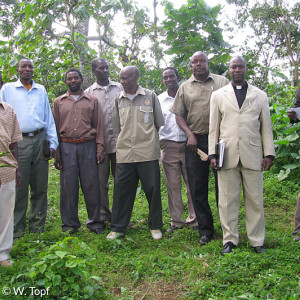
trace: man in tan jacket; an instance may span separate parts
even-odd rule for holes
[[[209,143],[209,152],[212,168],[218,169],[216,150],[216,143],[220,140],[225,141],[225,150],[223,166],[218,172],[219,190],[219,211],[223,234],[223,241],[224,249],[220,252],[223,255],[232,251],[238,243],[238,217],[240,204],[241,184],[243,185],[243,190],[245,206],[247,234],[251,245],[257,253],[265,252],[264,244],[265,232],[265,227],[263,201],[263,170],[269,170],[275,155],[267,94],[249,84],[245,80],[247,70],[245,58],[238,56],[231,59],[229,66],[229,72],[232,82],[212,94],[211,101]]]

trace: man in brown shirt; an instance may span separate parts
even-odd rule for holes
[[[209,62],[206,54],[198,50],[190,59],[190,65],[193,72],[192,76],[180,86],[176,95],[173,106],[170,111],[176,114],[176,121],[187,136],[187,141],[185,149],[185,154],[186,166],[190,190],[192,199],[198,222],[198,227],[200,235],[200,244],[204,245],[211,241],[214,231],[212,213],[208,201],[208,191],[209,161],[202,161],[196,153],[197,148],[208,154],[209,111],[210,113],[210,99],[212,92],[228,84],[229,80],[222,76],[210,73],[208,69]]]
[[[101,200],[100,216],[102,221],[111,221],[111,210],[109,206],[109,198],[108,194],[109,190],[109,180],[110,170],[113,177],[115,176],[116,158],[116,145],[118,134],[113,131],[113,112],[114,100],[116,96],[122,89],[122,85],[119,83],[109,79],[110,72],[109,71],[109,67],[105,59],[101,58],[96,58],[91,63],[92,71],[98,80],[84,91],[96,97],[102,112],[102,117],[104,130],[105,146],[104,152],[105,158],[104,163],[98,165]]]
[[[91,95],[85,93],[80,89],[83,81],[82,74],[76,69],[69,69],[66,74],[65,81],[68,87],[67,93],[57,98],[54,103],[53,114],[56,125],[59,141],[59,145],[55,160],[55,165],[61,172],[61,189],[64,194],[61,198],[60,208],[63,225],[62,226],[64,232],[69,230],[73,232],[77,231],[81,224],[78,218],[78,194],[79,186],[78,177],[79,177],[87,208],[88,218],[86,224],[89,229],[97,234],[104,233],[104,226],[103,221],[100,221],[100,192],[99,188],[97,163],[102,163],[104,158],[104,137],[101,113],[97,99]]]

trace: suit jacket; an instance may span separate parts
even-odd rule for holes
[[[272,128],[268,103],[267,94],[252,85],[248,85],[246,97],[240,109],[231,83],[212,93],[210,108],[209,152],[209,155],[216,154],[215,144],[222,139],[225,143],[225,152],[223,165],[223,169],[235,168],[240,161],[243,167],[255,170],[262,170],[262,165],[263,156],[271,155],[275,156]]]
[[[300,107],[300,84],[297,90],[296,96],[296,100],[294,106],[294,108]],[[300,120],[292,121],[291,119],[291,123],[295,123],[300,122]]]

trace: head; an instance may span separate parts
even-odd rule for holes
[[[194,53],[190,59],[190,66],[196,79],[200,80],[204,80],[207,78],[209,70],[208,72],[208,69],[209,63],[207,55],[204,52],[198,51]]]
[[[138,87],[138,81],[140,74],[140,73],[139,69],[135,66],[126,66],[121,70],[119,75],[120,81],[120,82],[122,85],[125,92],[129,94],[135,94],[136,91]]]
[[[66,72],[65,78],[65,82],[70,92],[77,92],[81,90],[81,86],[83,82],[83,78],[81,72],[73,67]]]
[[[34,71],[34,68],[33,63],[30,59],[26,58],[23,58],[19,60],[17,64],[17,71],[19,75],[20,81],[26,83],[30,83],[32,79]]]
[[[106,81],[107,83],[110,74],[109,69],[109,67],[105,59],[101,58],[95,58],[91,63],[92,71],[95,76],[96,76],[97,80],[97,81],[105,83]]]
[[[232,80],[232,83],[236,85],[242,85],[245,81],[247,70],[247,63],[243,56],[236,56],[232,58],[229,63],[229,73]]]
[[[180,77],[176,68],[170,67],[168,67],[163,70],[162,75],[163,82],[167,89],[168,90],[177,90],[179,86],[178,81],[179,83]]]

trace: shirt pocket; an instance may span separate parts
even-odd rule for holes
[[[148,124],[153,122],[153,107],[151,106],[140,106],[140,111],[142,119],[142,121],[145,123],[143,124]]]

